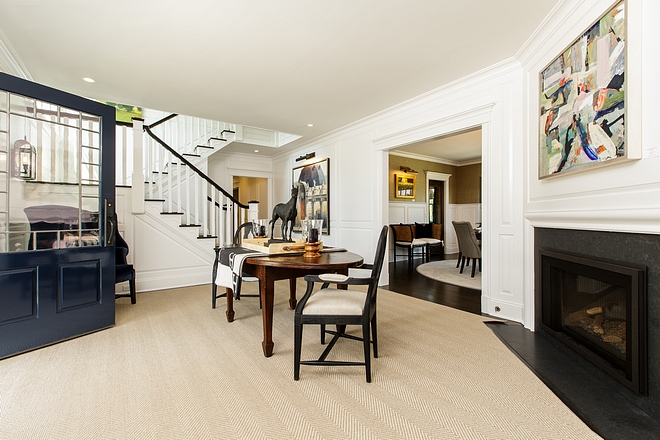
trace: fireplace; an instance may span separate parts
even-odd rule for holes
[[[647,381],[646,267],[635,264],[612,261],[585,255],[542,248],[540,252],[541,261],[541,328],[583,356],[635,392],[644,395],[648,393]]]

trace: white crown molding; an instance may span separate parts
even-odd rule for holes
[[[0,71],[25,79],[32,81],[35,81],[22,61],[0,28]]]

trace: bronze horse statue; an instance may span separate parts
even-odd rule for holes
[[[296,202],[299,190],[298,187],[294,186],[291,191],[291,199],[286,203],[277,204],[273,209],[272,218],[269,222],[271,229],[271,241],[273,238],[273,234],[275,223],[279,217],[282,221],[282,240],[290,242],[292,241],[291,235],[297,213]],[[287,228],[288,230],[288,236],[287,233]]]

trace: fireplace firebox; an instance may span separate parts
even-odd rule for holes
[[[647,356],[646,295],[646,267],[634,264],[606,260],[589,256],[541,248],[541,328],[576,351],[638,394],[647,395]]]

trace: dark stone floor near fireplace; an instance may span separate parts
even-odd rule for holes
[[[505,324],[495,321],[486,324],[565,404],[593,430],[605,439],[660,439],[660,423],[648,415],[629,398],[627,390],[621,391],[618,382],[594,366],[586,365],[583,359],[579,359],[577,354],[549,336],[545,336],[538,332],[531,332],[518,323]]]

